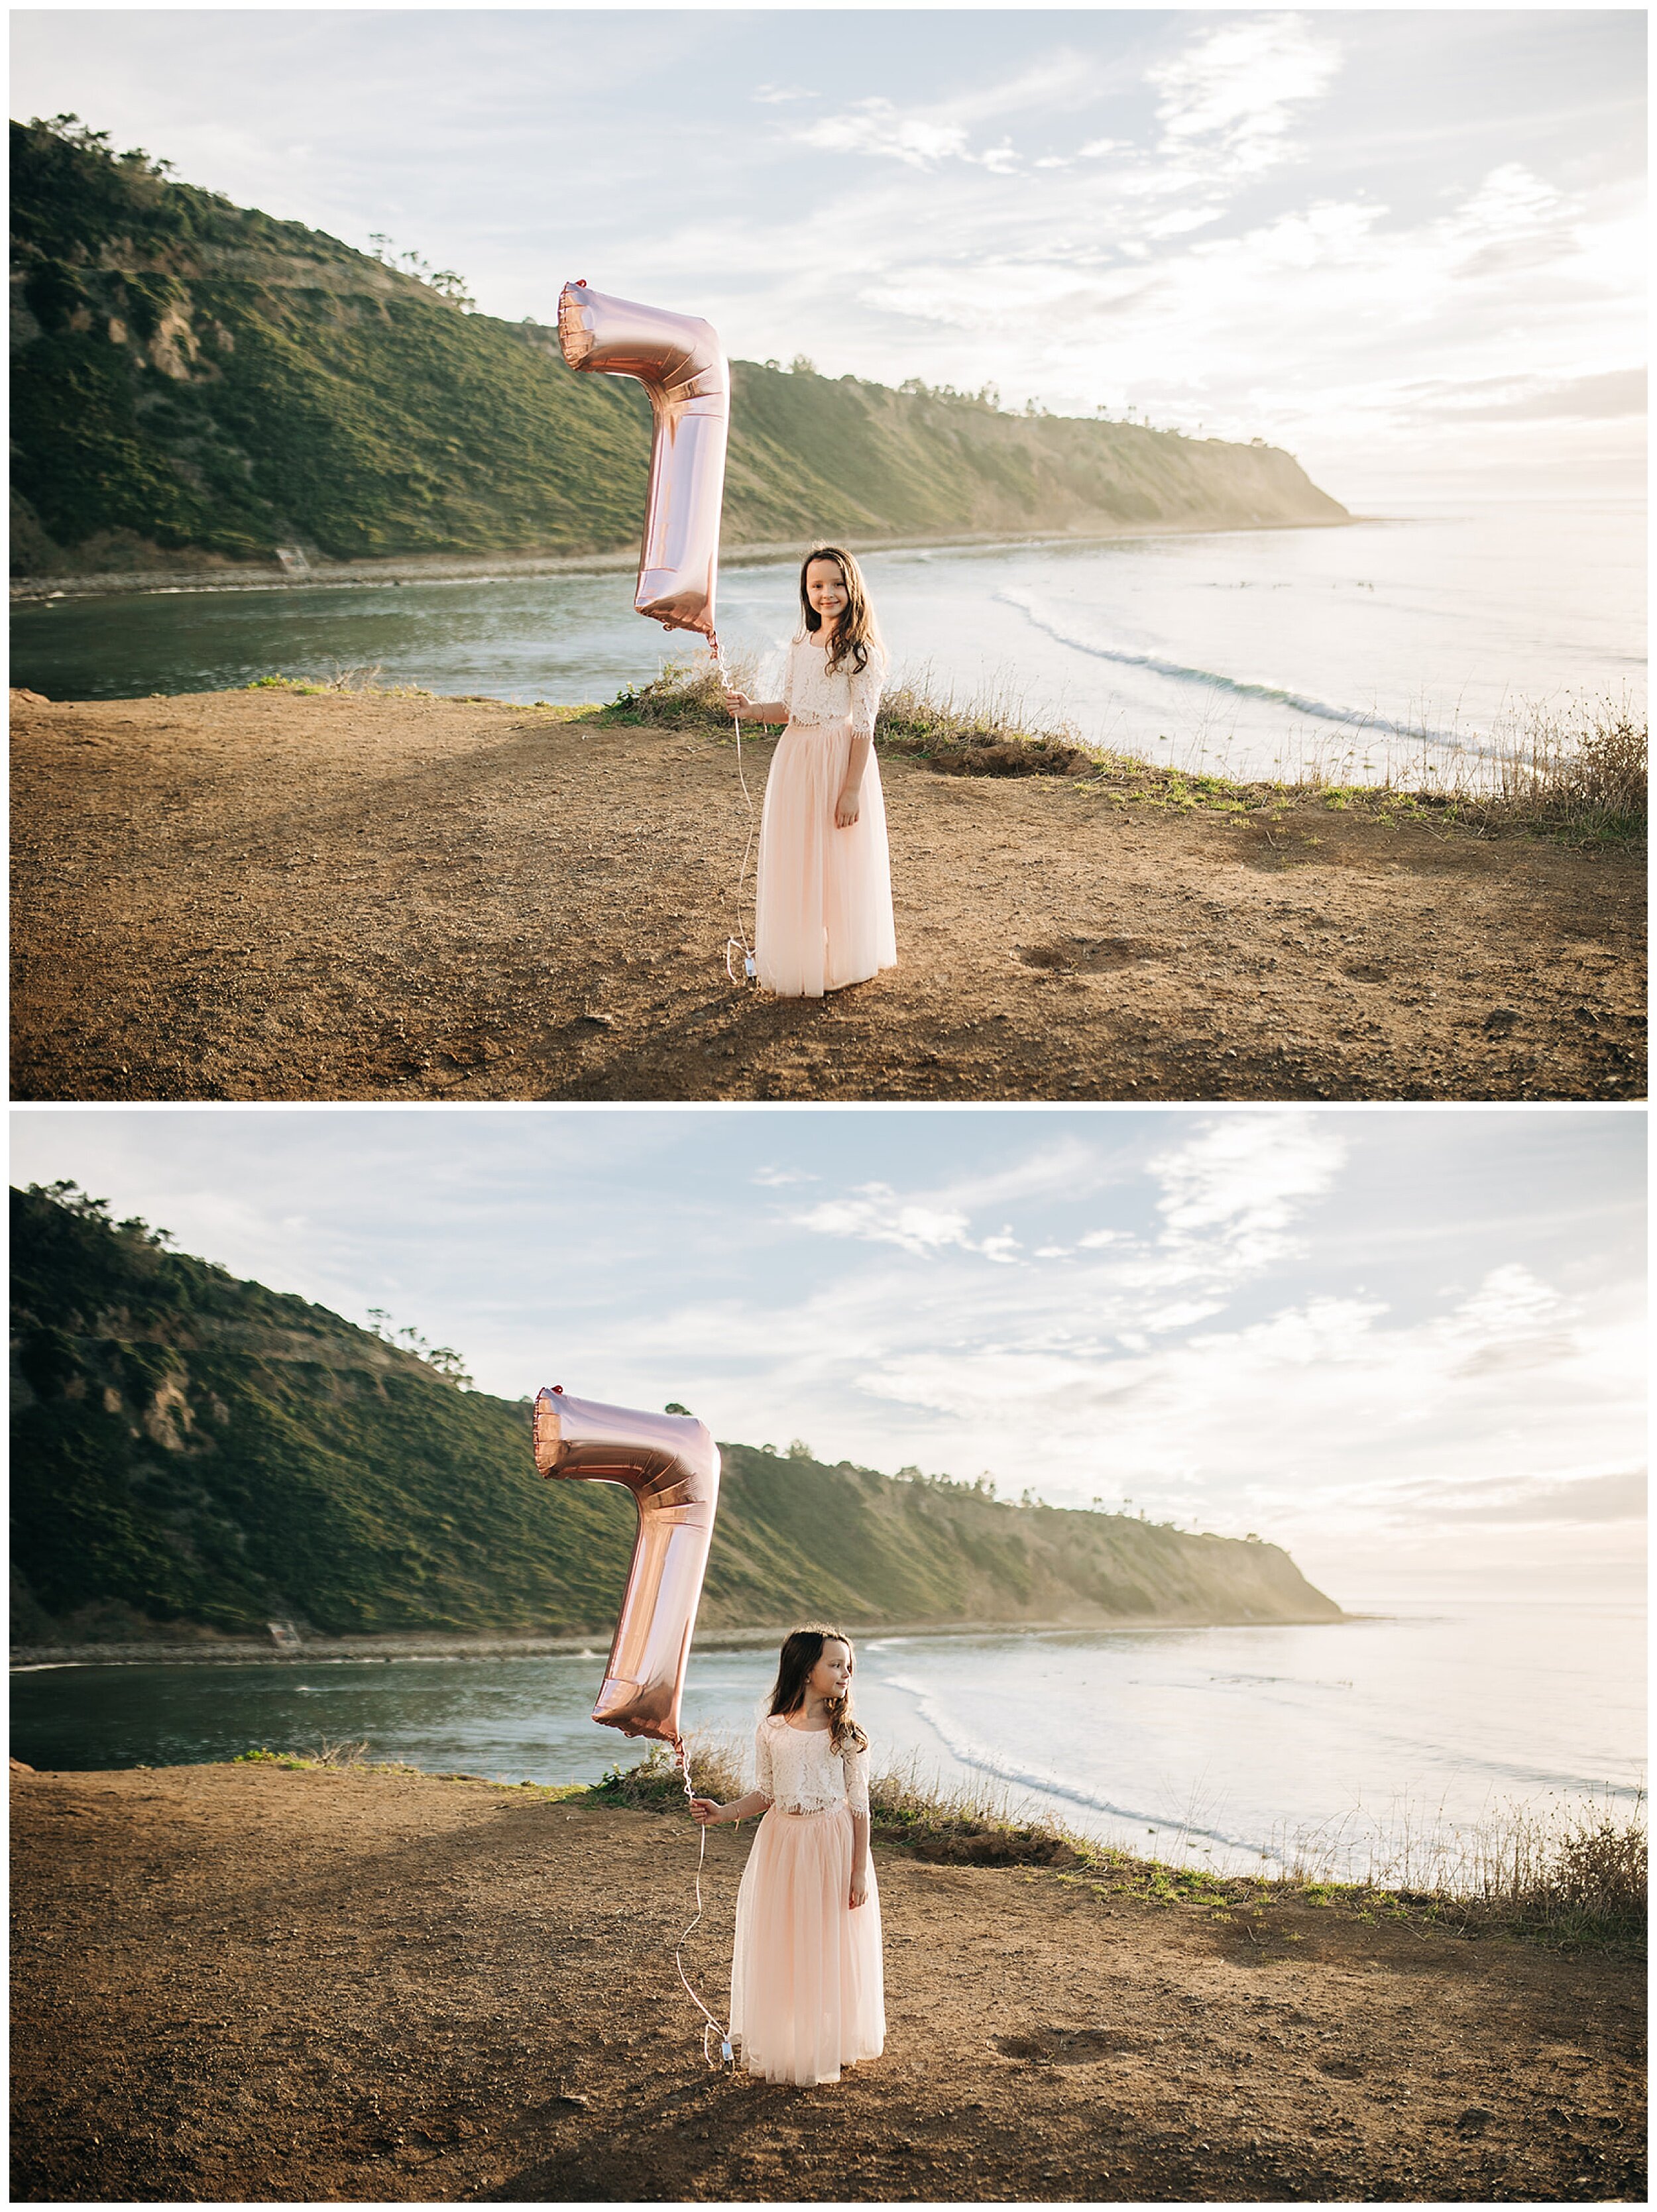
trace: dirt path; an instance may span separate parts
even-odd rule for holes
[[[934,1866],[876,1847],[886,1938],[888,2050],[835,2087],[801,2091],[705,2069],[697,2016],[675,1982],[671,1943],[690,1915],[696,1840],[685,1820],[557,1803],[509,1788],[356,1772],[227,1766],[14,1777],[14,2195],[26,2201],[1632,2200],[1643,2197],[1642,1976],[1636,1965],[1431,1935],[1301,1904],[1258,1919],[1095,1893],[1046,1871]],[[717,2009],[748,1829],[710,1834],[706,1919],[690,1963]]]
[[[14,726],[14,1095],[24,1098],[1600,1098],[1643,1095],[1643,866],[1515,838],[1484,842],[1306,803],[1277,822],[1161,812],[1067,779],[961,780],[899,756],[885,760],[901,959],[896,972],[822,1002],[773,1000],[727,982],[723,954],[746,826],[730,743],[486,702],[255,692],[18,708]],[[769,747],[744,747],[757,798]]]

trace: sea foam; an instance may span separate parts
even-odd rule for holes
[[[1063,645],[1095,658],[1243,698],[1257,700],[1365,735],[1371,733],[1426,741],[1457,750],[1467,749],[1463,739],[1452,732],[1395,723],[1375,712],[1343,707],[1283,687],[1247,681],[1213,671],[1110,645],[1076,634],[1074,627],[1066,627],[1029,592],[1005,589],[993,594],[997,602],[1018,609],[1034,627]]]

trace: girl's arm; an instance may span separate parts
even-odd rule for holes
[[[859,734],[854,732],[843,784],[836,802],[835,818],[837,826],[843,829],[853,826],[859,817],[861,804],[861,788],[872,744],[871,736]]]
[[[868,1813],[853,1813],[851,1819],[854,1838],[854,1848],[849,1903],[850,1909],[857,1909],[865,1903],[868,1893],[868,1862],[870,1822]]]
[[[842,787],[836,801],[835,819],[838,828],[851,828],[860,817],[862,784],[870,753],[884,672],[882,655],[872,651],[864,670],[853,672],[849,679],[850,722],[852,738]]]
[[[771,1809],[771,1799],[760,1790],[754,1790],[740,1799],[724,1805],[706,1798],[692,1797],[689,1803],[692,1816],[702,1826],[738,1821],[761,1814]]]
[[[728,707],[736,720],[770,723],[781,722],[786,724],[790,717],[795,653],[791,648],[784,661],[783,673],[783,696],[779,701],[756,703],[750,701],[740,691],[728,689],[726,695]]]
[[[767,723],[786,723],[789,718],[790,709],[785,702],[752,702],[740,692],[728,690],[725,695],[727,707],[734,718],[741,721],[757,721]]]
[[[755,1747],[756,1788],[742,1798],[724,1806],[705,1797],[692,1796],[689,1804],[693,1817],[702,1826],[743,1820],[770,1810],[774,1791],[771,1725],[769,1719],[762,1721],[756,1730]]]
[[[870,1817],[868,1748],[848,1746],[842,1756],[848,1807],[853,1829],[854,1846],[849,1900],[850,1909],[860,1908],[867,1899]]]

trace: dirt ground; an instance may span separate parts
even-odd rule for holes
[[[877,1845],[890,2024],[886,2054],[813,2091],[765,2083],[704,2064],[699,2019],[675,1979],[672,1944],[691,1913],[697,1838],[686,1819],[555,1802],[510,1787],[358,1771],[208,1767],[13,1776],[13,2196],[25,2201],[1642,2201],[1644,1979],[1636,1964],[1435,1934],[1300,1903],[1258,1918],[1099,1893],[1051,1872],[934,1865]],[[722,2004],[736,1884],[752,1830],[710,1832],[704,1920],[686,1961],[716,2011]]]
[[[900,755],[884,760],[901,962],[895,972],[820,1001],[780,1001],[729,984],[723,964],[747,824],[729,738],[601,725],[591,715],[445,699],[240,693],[14,708],[14,1096],[35,1098],[1630,1098],[1643,1095],[1643,865],[1635,857],[1590,857],[1525,838],[1481,841],[1306,802],[1276,823],[1119,804],[1099,787],[1060,778],[960,779]],[[756,803],[770,747],[743,746]]]

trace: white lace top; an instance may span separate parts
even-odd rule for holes
[[[827,670],[827,653],[810,634],[803,634],[792,642],[785,665],[781,697],[795,723],[816,726],[849,721],[855,735],[872,738],[885,671],[885,657],[879,646],[870,646],[867,667],[859,673],[850,658],[832,673]]]
[[[792,1727],[785,1717],[773,1714],[762,1720],[756,1732],[757,1787],[777,1808],[792,1813],[815,1813],[844,1806],[854,1814],[868,1814],[868,1752],[849,1747],[839,1755],[832,1751],[829,1730],[807,1731]]]

